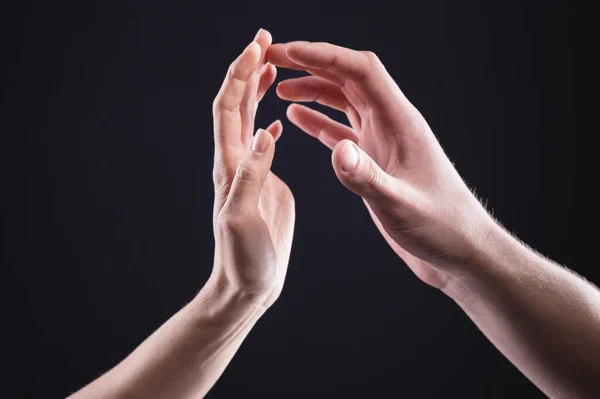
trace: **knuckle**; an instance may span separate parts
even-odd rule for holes
[[[228,232],[232,232],[241,231],[246,228],[248,223],[247,218],[243,217],[243,215],[239,214],[229,211],[223,211],[219,216],[217,221],[217,225],[221,231]]]
[[[221,94],[219,92],[213,101],[212,107],[213,115],[217,115],[220,111],[223,106],[223,102]]]
[[[237,60],[234,60],[229,66],[227,70],[226,78],[229,79],[236,79],[236,77],[239,67],[238,69],[238,64]]]
[[[377,54],[371,51],[363,51],[362,53],[364,54],[367,61],[366,66],[366,71],[365,76],[377,75],[382,73],[386,70]]]
[[[212,172],[213,184],[214,184],[216,188],[221,188],[227,185],[228,185],[230,180],[229,175],[226,169],[223,165],[215,165]]]
[[[367,51],[357,51],[358,54],[363,56],[363,60],[357,58],[355,67],[357,71],[357,76],[353,80],[357,82],[361,82],[368,79],[372,75],[373,71],[374,59],[377,59],[377,57],[373,52]]]
[[[241,162],[238,166],[236,173],[237,179],[241,181],[250,181],[259,180],[260,178],[258,171],[254,168],[247,162]]]
[[[372,193],[380,192],[381,182],[381,178],[380,174],[377,169],[373,166],[370,161],[366,167],[365,175],[366,177],[365,182],[365,186],[368,191]]]
[[[248,73],[245,69],[240,63],[239,60],[236,60],[228,67],[226,79],[231,82],[238,81],[245,81]]]
[[[380,60],[376,53],[375,53],[372,51],[365,51],[361,52],[363,53],[367,60],[370,64],[374,65],[380,62]]]

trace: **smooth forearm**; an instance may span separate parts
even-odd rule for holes
[[[600,291],[594,286],[573,273],[541,256],[521,243],[495,224],[490,230],[480,251],[473,256],[474,262],[463,269],[464,271],[445,288],[445,292],[454,299],[498,349],[540,388],[551,397],[595,397],[600,394],[600,383],[596,380],[600,366]]]
[[[164,324],[116,367],[74,395],[71,399],[86,398],[197,398],[205,394],[217,380],[248,333],[264,311],[259,298],[244,294],[233,288],[224,286],[212,278],[197,296],[187,305]]]

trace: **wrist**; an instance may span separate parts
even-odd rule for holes
[[[447,295],[460,304],[464,304],[473,300],[479,290],[492,288],[518,278],[515,266],[517,259],[522,259],[527,256],[528,249],[488,215],[481,223],[480,227],[472,240],[468,259],[456,266],[452,272],[452,277],[442,290]]]
[[[209,315],[212,317],[231,321],[248,318],[253,315],[259,317],[265,312],[263,305],[267,294],[257,291],[248,291],[234,285],[224,277],[214,272],[209,278],[202,289],[190,303],[193,312],[200,315]]]

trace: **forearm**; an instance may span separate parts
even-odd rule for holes
[[[207,284],[192,302],[187,305],[164,324],[117,366],[89,385],[73,395],[70,399],[90,398],[198,398],[206,394],[219,377],[252,327],[263,313],[260,298],[254,298],[210,280]]]
[[[474,256],[474,264],[468,266],[466,271],[447,285],[444,291],[454,299],[497,348],[546,394],[552,397],[597,397],[600,393],[600,383],[597,379],[600,368],[600,291],[594,286],[571,272],[539,255],[519,242],[495,224],[490,230],[481,251]]]

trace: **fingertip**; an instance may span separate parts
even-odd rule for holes
[[[256,51],[260,51],[260,46],[254,39],[253,41],[249,43],[243,52],[244,54],[249,53]]]
[[[359,159],[359,155],[358,150],[354,144],[349,140],[347,140],[347,143],[344,143],[343,151],[342,155],[343,155],[341,162],[341,170],[347,173],[350,172],[356,168],[358,164]]]
[[[286,110],[286,115],[288,119],[293,122],[296,116],[296,113],[298,109],[299,105],[294,103],[293,103],[289,105]]]
[[[258,63],[262,51],[260,45],[256,41],[252,41],[246,48],[243,53],[245,55],[255,62]]]
[[[272,37],[271,33],[267,30],[263,28],[260,28],[256,34],[254,40],[255,41],[269,45],[272,43]]]
[[[261,51],[260,56],[260,63],[264,63],[266,54],[268,49],[272,42],[272,37],[270,33],[266,30],[261,28],[257,33],[254,39],[260,46]]]
[[[251,150],[256,153],[261,154],[265,153],[271,145],[273,138],[271,134],[267,130],[259,128],[256,133],[252,141]]]
[[[359,153],[355,143],[347,139],[343,139],[336,144],[332,152],[332,165],[336,170],[340,170],[345,173],[348,173],[352,171],[357,167],[359,159]]]
[[[277,119],[268,126],[266,130],[270,132],[274,135],[283,128],[282,122],[278,119]]]
[[[263,28],[259,28],[259,29],[256,34],[254,40],[256,40],[262,37],[271,36],[270,32],[267,30]]]
[[[294,80],[292,79],[287,79],[280,81],[277,85],[277,92],[279,96],[283,99],[285,99],[289,96],[290,90],[290,82]]]
[[[261,69],[259,75],[259,84],[257,90],[257,101],[261,101],[263,97],[276,80],[277,70],[272,64],[266,63]]]
[[[282,93],[281,91],[282,83],[285,81],[280,81],[282,82],[277,83],[276,88],[276,93],[280,98],[282,97]]]
[[[275,51],[276,54],[276,51],[282,47],[282,45],[277,43],[273,44],[271,44],[267,49],[265,55],[265,59],[270,61],[273,57]]]
[[[271,76],[269,75],[275,76],[276,74],[276,69],[274,65],[268,62],[267,62],[261,67],[260,71],[260,75],[263,76]]]
[[[265,63],[261,68],[259,74],[262,76],[269,72],[268,69],[269,63]]]
[[[271,124],[266,130],[269,131],[275,141],[277,141],[280,137],[282,133],[283,129],[283,125],[281,121],[277,120],[272,123]]]

